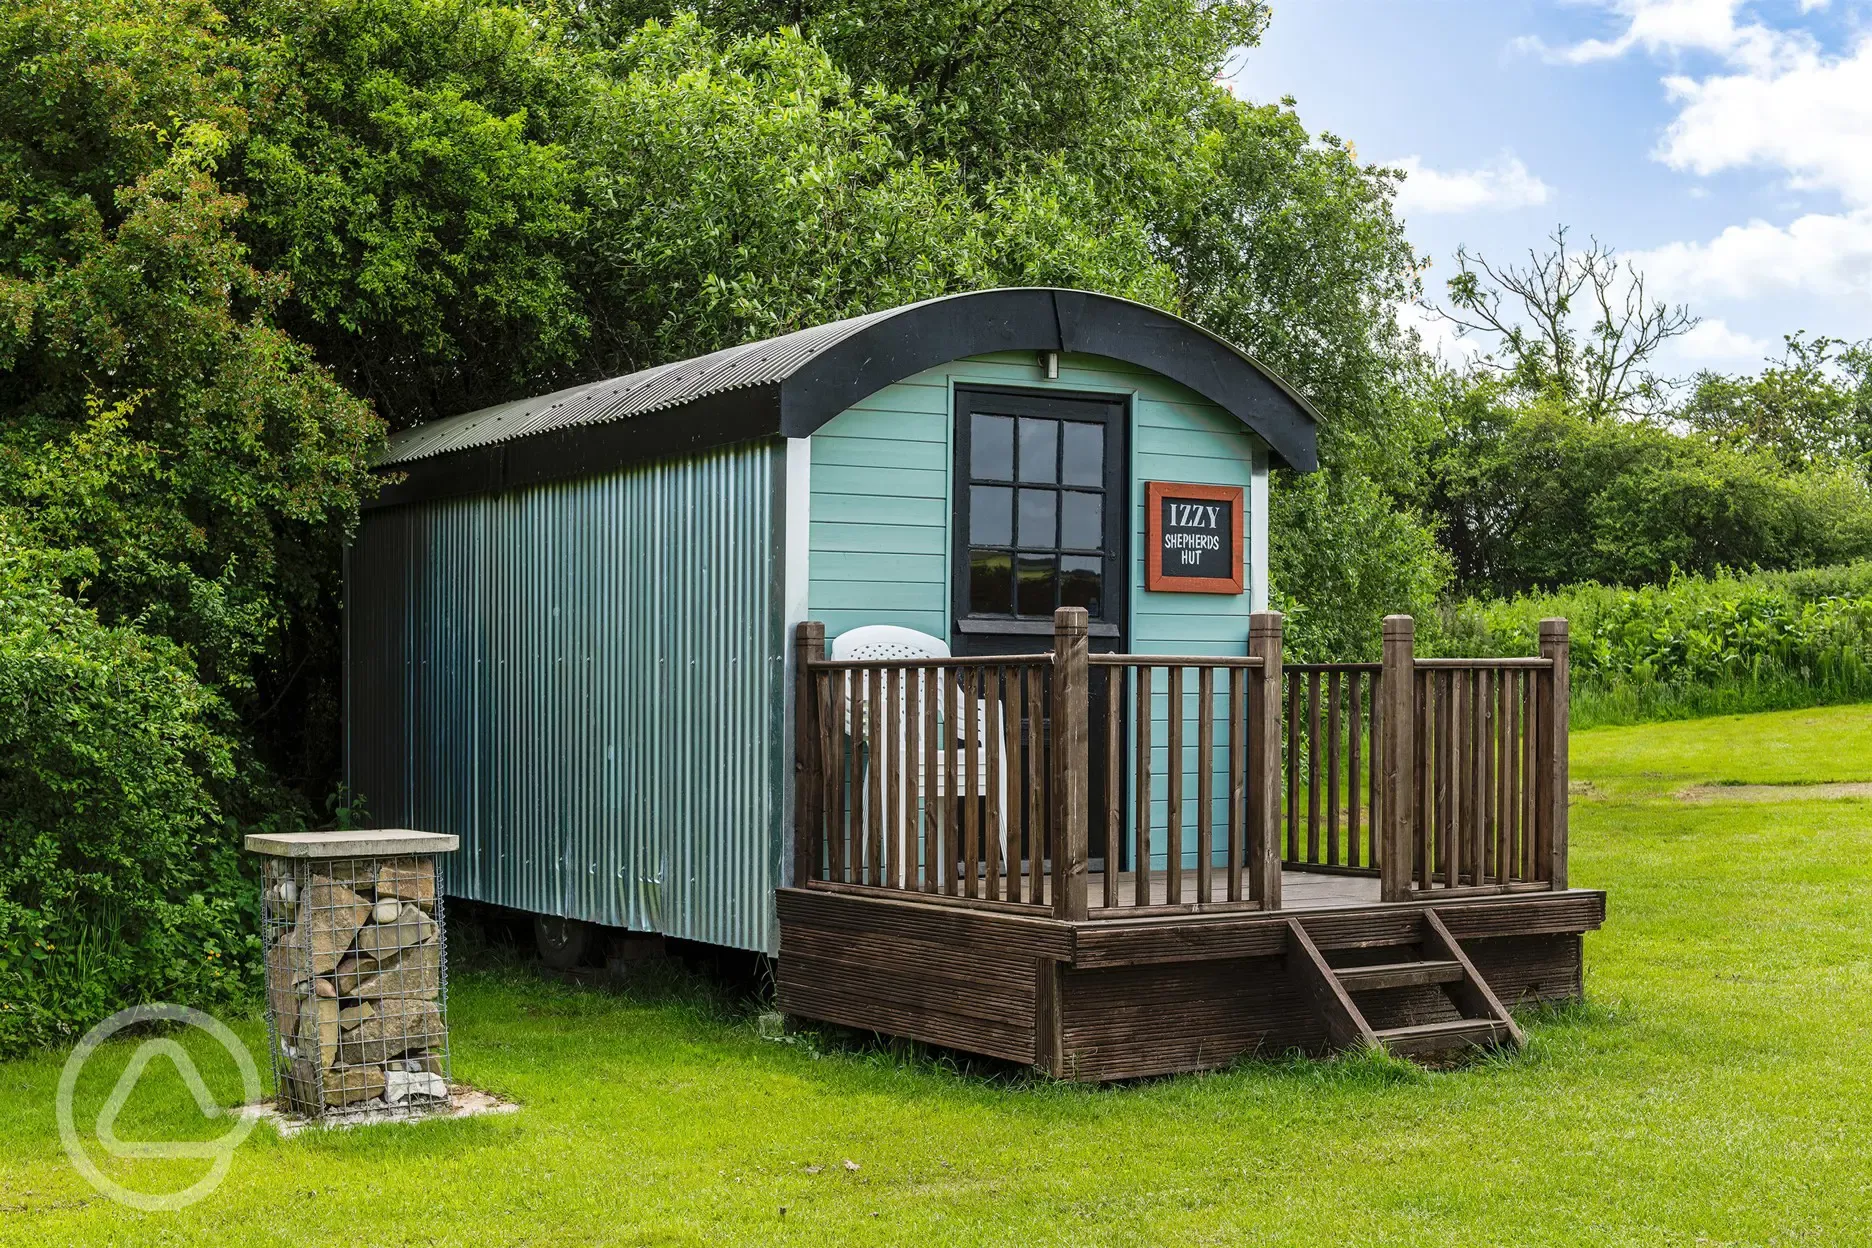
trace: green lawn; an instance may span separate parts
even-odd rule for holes
[[[1850,799],[1772,804],[1679,801],[1673,793],[1692,783],[1872,780],[1872,708],[1850,707],[1593,731],[1575,737],[1574,879],[1611,891],[1608,927],[1587,939],[1588,1007],[1531,1022],[1528,1054],[1446,1073],[1404,1073],[1378,1062],[1252,1064],[1223,1074],[1096,1089],[966,1076],[884,1053],[762,1041],[748,1017],[689,999],[585,992],[497,972],[458,975],[452,998],[458,1076],[524,1102],[517,1116],[280,1138],[258,1128],[216,1194],[182,1214],[137,1214],[94,1196],[61,1154],[51,1105],[61,1063],[52,1057],[0,1066],[0,1243],[657,1243],[1693,1244],[1866,1243],[1872,1234],[1872,803]],[[142,1083],[118,1130],[124,1139],[209,1129],[173,1079]],[[202,1164],[141,1162],[111,1168],[148,1189],[192,1183]],[[94,1116],[130,1046],[101,1053],[78,1099]],[[209,1082],[231,1099],[235,1085],[224,1059]]]

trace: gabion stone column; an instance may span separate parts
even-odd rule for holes
[[[414,1115],[447,1106],[449,1067],[442,899],[437,887],[436,856],[457,849],[457,836],[409,830],[368,830],[248,836],[247,850],[264,856],[263,921],[270,1049],[279,1110],[314,1118],[345,1118],[371,1114]]]

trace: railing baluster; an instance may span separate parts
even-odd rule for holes
[[[1435,836],[1431,821],[1435,814],[1431,791],[1434,776],[1435,672],[1420,669],[1416,674],[1415,721],[1413,739],[1415,746],[1413,790],[1415,806],[1413,814],[1413,862],[1410,874],[1415,876],[1419,890],[1429,890],[1435,871]]]
[[[1105,796],[1103,816],[1104,842],[1102,904],[1111,909],[1119,904],[1120,835],[1123,819],[1121,800],[1124,762],[1122,744],[1122,707],[1125,667],[1113,666],[1106,669],[1107,681],[1105,740]]]
[[[1528,672],[1522,684],[1522,735],[1521,812],[1522,842],[1521,846],[1522,878],[1528,881],[1537,879],[1534,854],[1536,838],[1535,802],[1537,795],[1536,779],[1538,734],[1534,718],[1538,708],[1538,686],[1542,675],[1537,672]]]
[[[1488,689],[1485,672],[1479,669],[1465,674],[1469,699],[1468,735],[1470,748],[1465,756],[1469,772],[1466,788],[1470,807],[1468,829],[1470,840],[1465,853],[1471,882],[1479,886],[1486,882],[1486,809],[1484,780],[1486,773],[1486,758],[1485,714]]]
[[[881,862],[884,872],[884,883],[894,887],[902,887],[905,879],[902,823],[900,806],[901,794],[900,759],[903,747],[901,669],[892,667],[880,674],[884,688],[884,709],[878,729],[879,749],[879,765],[883,768],[884,810],[884,832]]]
[[[1213,899],[1213,819],[1214,729],[1213,725],[1214,669],[1208,666],[1198,668],[1198,726],[1197,761],[1198,797],[1196,884],[1196,901],[1207,906]]]
[[[1383,673],[1373,673],[1370,678],[1371,694],[1368,735],[1370,743],[1368,766],[1369,778],[1368,793],[1368,848],[1367,859],[1371,866],[1378,868],[1382,866],[1381,847],[1385,802],[1390,799],[1383,785],[1380,742],[1386,717],[1393,712],[1384,690]]]
[[[1321,706],[1321,674],[1316,670],[1308,673],[1307,698],[1308,713],[1307,726],[1307,849],[1305,861],[1310,864],[1320,863],[1321,840],[1320,836],[1322,761]]]
[[[942,678],[942,704],[945,710],[941,744],[943,780],[943,799],[941,815],[940,876],[942,891],[947,895],[956,895],[961,887],[958,878],[961,841],[962,804],[960,785],[960,753],[962,737],[961,704],[962,668],[945,671]]]
[[[1247,719],[1245,691],[1251,673],[1248,669],[1234,668],[1228,672],[1228,699],[1226,711],[1229,735],[1227,839],[1227,900],[1237,903],[1243,899],[1244,833],[1246,753],[1250,727]]]
[[[1286,861],[1301,862],[1299,831],[1300,807],[1299,799],[1301,739],[1300,710],[1301,673],[1295,670],[1288,678],[1286,688],[1287,709],[1284,721],[1287,739],[1286,776]]]
[[[825,863],[816,865],[815,878],[839,879],[843,855],[839,826],[838,789],[843,784],[839,772],[838,741],[843,735],[835,691],[839,678],[830,673],[819,672],[816,679],[818,710],[818,721],[822,824],[820,830]]]
[[[1476,779],[1478,808],[1478,841],[1476,855],[1475,882],[1480,885],[1490,882],[1497,871],[1496,836],[1495,756],[1494,749],[1496,723],[1494,674],[1485,668],[1477,671],[1478,774]]]
[[[1446,837],[1444,875],[1445,887],[1455,887],[1459,882],[1464,859],[1462,838],[1463,794],[1461,771],[1463,727],[1466,721],[1462,682],[1457,672],[1444,672],[1448,720],[1444,776],[1448,807],[1448,814],[1443,826]]]
[[[1026,823],[1023,810],[1025,719],[1022,693],[1025,675],[1019,668],[1005,672],[1006,697],[1005,704],[1007,756],[1002,784],[1006,791],[1004,817],[1007,828],[1007,847],[1004,855],[1007,879],[1006,894],[1008,900],[1018,902],[1024,898],[1022,863]]]
[[[1326,838],[1324,863],[1328,865],[1340,864],[1341,696],[1342,675],[1336,671],[1327,676],[1327,719],[1325,740],[1326,758]]]
[[[919,673],[919,709],[922,727],[920,762],[922,808],[920,824],[922,831],[921,889],[932,894],[939,886],[940,839],[938,822],[941,803],[938,794],[940,782],[939,721],[938,715],[941,669],[930,669]]]
[[[982,726],[981,671],[975,667],[965,667],[960,673],[963,696],[964,763],[963,810],[963,847],[964,895],[974,899],[980,892],[979,866],[980,858],[980,811],[977,800],[981,797],[981,732]]]
[[[1356,671],[1350,674],[1347,741],[1347,791],[1348,823],[1346,835],[1347,865],[1353,867],[1364,865],[1361,861],[1361,789],[1365,779],[1361,768],[1363,740],[1362,690],[1366,674]]]
[[[1043,673],[1039,667],[1028,668],[1026,676],[1028,721],[1027,772],[1029,821],[1027,830],[1028,864],[1032,900],[1037,903],[1046,901],[1045,872],[1047,830],[1050,826],[1044,780],[1046,764],[1046,702],[1043,696]]]
[[[985,895],[993,901],[1001,897],[1002,835],[1003,802],[1001,797],[1003,734],[1002,717],[1004,712],[1000,694],[1001,669],[984,667],[982,671],[984,696],[982,700],[986,754],[983,846]]]
[[[1183,739],[1185,706],[1182,665],[1172,665],[1169,671],[1166,723],[1166,770],[1167,792],[1166,819],[1166,904],[1179,904],[1182,898],[1182,847]]]
[[[1154,713],[1151,690],[1151,668],[1145,664],[1138,667],[1135,724],[1136,747],[1135,792],[1135,823],[1134,906],[1151,905],[1151,742]]]
[[[882,883],[881,865],[883,798],[881,745],[882,741],[882,671],[866,670],[864,676],[867,751],[866,766],[866,789],[868,797],[864,822],[864,880],[874,886]]]

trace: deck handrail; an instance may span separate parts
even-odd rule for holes
[[[1383,636],[1383,845],[1380,857],[1382,901],[1405,901],[1437,895],[1567,888],[1567,775],[1568,631],[1565,619],[1545,619],[1539,625],[1539,655],[1522,658],[1416,658],[1414,620],[1399,615],[1385,617]]]
[[[1567,734],[1568,640],[1566,620],[1541,621],[1539,655],[1507,658],[1416,658],[1411,617],[1385,617],[1381,662],[1283,663],[1281,615],[1254,613],[1245,656],[1090,654],[1086,611],[1067,607],[1056,613],[1052,650],[1037,654],[897,660],[827,660],[823,624],[804,621],[795,632],[795,776],[792,878],[796,884],[925,895],[1077,921],[1169,912],[1282,907],[1282,869],[1376,876],[1382,901],[1567,888]],[[1089,895],[1093,858],[1104,861],[1098,896]]]

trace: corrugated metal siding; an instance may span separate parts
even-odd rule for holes
[[[497,496],[453,500],[367,513],[350,559],[348,771],[372,823],[457,833],[463,844],[446,871],[451,895],[749,949],[775,949],[771,892],[779,881],[783,802],[784,634],[776,508],[783,450],[765,443]]]

